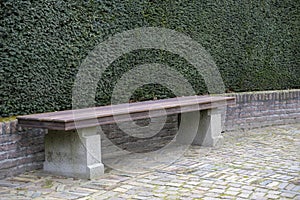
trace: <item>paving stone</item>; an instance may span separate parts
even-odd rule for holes
[[[50,197],[52,197],[60,199],[71,199],[69,200],[73,199],[77,199],[81,197],[82,197],[82,196],[70,193],[64,192],[59,192],[51,194],[50,193]]]
[[[237,191],[238,192],[242,190],[241,188],[232,187],[228,187],[227,190],[233,191]]]
[[[265,195],[266,197],[266,193],[260,192],[255,192],[250,196],[253,198],[260,199],[264,197]]]
[[[237,195],[240,197],[245,198],[249,198],[251,194],[252,193],[245,193],[243,192]]]
[[[153,196],[156,197],[165,197],[166,195],[167,194],[159,193],[153,193]]]
[[[283,189],[290,183],[285,183],[287,182],[279,184],[278,188]]]
[[[119,187],[112,190],[115,192],[124,193],[126,193],[128,189],[123,188]]]
[[[240,193],[240,192],[229,190],[228,190],[224,192],[224,194],[231,195],[231,196],[235,196]]]
[[[300,186],[295,186],[292,190],[292,191],[299,192],[300,194]]]
[[[266,197],[269,199],[279,199],[279,196],[277,195],[272,194],[268,194]]]
[[[195,185],[193,186],[199,185],[199,182],[191,181],[190,181],[186,184]]]
[[[209,192],[214,193],[219,193],[220,194],[224,192],[226,190],[222,189],[212,189],[210,190],[209,191]]]
[[[179,199],[178,196],[174,195],[170,195],[166,198],[172,200],[178,200]]]
[[[194,198],[198,199],[203,197],[205,193],[197,192],[198,191],[193,191],[193,193],[189,196],[194,199],[196,199]]]
[[[149,199],[150,198],[142,196],[136,195],[135,195],[131,198],[141,200]]]
[[[141,174],[130,174],[112,170],[99,179],[91,181],[78,179],[52,176],[39,170],[10,178],[0,180],[0,199],[48,199],[52,200],[65,199],[95,200],[110,199],[204,199],[260,199],[300,199],[299,170],[300,161],[296,159],[298,155],[297,149],[300,142],[300,124],[285,126],[271,127],[256,129],[245,132],[237,132],[225,134],[223,145],[217,148],[205,148],[193,146],[178,160],[171,165],[161,169]],[[206,156],[202,156],[204,150]]]
[[[295,197],[297,195],[295,193],[283,192],[281,195],[282,197],[291,198]]]
[[[270,183],[266,186],[269,187],[275,187],[279,185],[280,183],[276,181],[274,181]]]
[[[170,182],[165,184],[168,186],[176,187],[180,187],[182,184]]]
[[[293,184],[290,184],[286,186],[285,189],[288,190],[293,190],[294,187],[297,187]]]
[[[203,200],[219,200],[219,198],[209,197],[204,197]]]
[[[138,195],[149,197],[153,196],[153,193],[151,192],[141,191],[137,193],[140,194]]]
[[[199,186],[195,188],[199,189],[197,190],[203,191],[207,191],[211,188]]]

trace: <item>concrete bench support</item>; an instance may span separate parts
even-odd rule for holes
[[[221,112],[216,108],[212,109],[191,112],[181,113],[181,117],[179,133],[176,139],[178,143],[185,144],[189,144],[205,146],[210,147],[215,146],[215,145],[219,139],[222,139],[221,133],[222,129],[221,124]]]
[[[100,177],[104,172],[104,166],[101,161],[101,139],[99,134],[97,134],[97,127],[78,129],[78,135],[76,130],[67,131],[49,130],[45,137],[45,156],[44,169],[45,171],[60,175],[83,178],[88,179],[94,179]]]
[[[217,109],[213,109],[205,110],[200,111],[200,118],[198,131],[196,136],[193,142],[193,144],[198,145],[209,147],[215,146],[218,140],[222,139],[221,133],[222,129],[221,122],[221,114],[220,110],[216,108]]]

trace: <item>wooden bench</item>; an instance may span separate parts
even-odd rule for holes
[[[44,170],[55,174],[74,177],[93,179],[101,176],[104,172],[104,168],[101,158],[101,137],[97,130],[98,125],[110,124],[152,117],[156,117],[179,113],[181,114],[180,130],[184,132],[183,134],[194,134],[191,132],[197,132],[192,144],[207,146],[214,146],[221,132],[221,117],[220,108],[230,104],[234,104],[236,100],[232,97],[208,96],[189,96],[158,100],[140,102],[125,104],[113,105],[82,109],[18,116],[18,124],[23,127],[48,129],[48,133],[45,136],[45,155]],[[197,130],[190,130],[192,125],[196,125]],[[182,137],[177,140],[184,140],[184,137]],[[201,112],[200,122],[198,119]]]

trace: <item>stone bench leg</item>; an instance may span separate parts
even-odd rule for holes
[[[192,144],[197,145],[206,146],[210,147],[215,145],[218,140],[222,138],[221,133],[222,130],[221,125],[221,112],[217,109],[211,109],[209,110],[205,110],[183,113],[181,115],[180,127],[178,136],[179,136],[176,140],[181,143],[186,144],[190,144],[192,140]],[[200,122],[199,119],[199,112],[200,114]]]
[[[221,122],[221,115],[220,110],[216,109],[212,109],[208,110],[204,110],[200,112],[200,120],[199,125],[198,132],[193,142],[193,144],[198,145],[212,147],[210,146],[215,146],[218,140],[222,138],[221,133],[222,129]]]
[[[104,166],[101,161],[101,139],[99,134],[97,134],[97,127],[91,128],[86,128],[78,130],[78,133],[76,130],[70,131],[59,131],[49,130],[48,134],[45,135],[45,155],[44,170],[51,173],[59,175],[81,178],[90,179],[95,179],[104,174]]]

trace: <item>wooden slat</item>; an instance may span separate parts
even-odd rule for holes
[[[42,128],[54,130],[66,130],[66,124],[61,122],[52,122],[54,121],[49,122],[45,121],[41,121],[26,119],[18,119],[18,124],[24,128]]]
[[[145,111],[141,112],[133,113],[130,114],[130,118],[127,117],[129,116],[125,114],[121,114],[116,116],[109,116],[98,118],[97,123],[95,120],[91,120],[89,123],[88,120],[78,121],[77,122],[75,126],[75,122],[67,123],[66,128],[66,130],[71,130],[77,128],[83,128],[90,127],[90,124],[99,125],[110,124],[118,122],[123,122],[132,120],[143,119],[150,117],[158,117],[173,114],[189,112],[208,109],[215,108],[227,105],[228,104],[220,104],[216,105],[206,104],[201,104],[199,108],[197,105],[181,107],[168,108],[164,111],[166,112],[158,112],[164,110],[157,110],[153,112],[152,111],[150,116],[149,114],[150,113]]]
[[[111,115],[113,111],[115,115],[118,114],[130,112],[130,113],[135,112],[140,112],[144,110],[149,110],[150,105],[152,110],[164,108],[180,106],[187,105],[197,104],[209,102],[214,102],[224,100],[224,97],[200,97],[202,98],[188,97],[184,97],[168,99],[142,102],[126,104],[122,104],[110,106],[105,106],[93,108],[81,109],[73,111],[71,110],[66,113],[65,111],[56,112],[31,115],[26,116],[22,116],[23,119],[27,118],[31,119],[35,119],[41,121],[64,121],[64,122],[86,118],[94,117],[95,114],[100,117],[105,117],[103,116]]]
[[[235,101],[234,97],[202,96],[193,96],[189,97],[183,97],[149,101],[126,104],[113,105],[82,109],[47,113],[28,115],[16,117],[20,126],[27,127],[45,128],[55,130],[72,130],[76,128],[82,128],[106,124],[109,124],[121,121],[126,121],[134,119],[141,119],[149,117],[149,111],[151,111],[152,117],[156,117],[165,115],[165,112],[160,112],[165,110],[167,114],[171,114],[201,110],[224,106],[228,104],[233,104]],[[130,118],[126,115],[130,113]]]
[[[106,114],[110,115],[112,111],[113,108],[117,113],[122,111],[122,109],[124,113],[124,108],[128,105],[132,108],[137,110],[140,111],[143,109],[148,109],[150,105],[151,106],[159,106],[157,105],[168,106],[165,104],[170,104],[173,106],[175,106],[174,102],[179,101],[183,103],[183,102],[187,102],[193,100],[195,101],[195,97],[197,98],[197,101],[201,101],[202,104],[206,101],[211,101],[211,97],[207,96],[201,96],[200,98],[196,96],[192,96],[193,97],[185,97],[173,98],[158,100],[146,101],[142,102],[130,103],[131,104],[126,103],[122,104],[114,105],[103,106],[92,108],[79,109],[74,111],[73,110],[54,112],[44,113],[38,114],[26,115],[22,116],[22,118],[26,118],[27,117],[31,119],[34,119],[42,121],[45,119],[47,121],[53,120],[54,121],[62,121],[66,122],[69,119],[73,120],[74,118],[74,112],[75,112],[77,116],[81,118],[85,115],[90,116],[92,111],[93,112],[101,113],[102,114],[99,114],[104,116]],[[217,100],[215,96],[213,100]],[[223,101],[223,96],[222,99]]]
[[[109,115],[111,115],[112,111],[116,112],[116,114],[119,114],[123,112],[140,112],[144,110],[149,110],[150,105],[153,110],[158,109],[162,107],[166,108],[171,106],[172,107],[180,105],[190,104],[205,103],[205,101],[210,102],[211,102],[210,97],[208,96],[201,96],[200,100],[197,96],[197,99],[195,99],[196,95],[193,99],[190,97],[170,98],[171,99],[154,100],[141,102],[131,103],[126,103],[115,105],[104,106],[87,109],[82,109],[73,111],[66,114],[60,115],[52,115],[50,118],[54,120],[62,120],[66,121],[75,119],[74,118],[74,113],[76,113],[76,118],[79,117],[80,119],[85,117],[89,118],[91,114],[91,112],[95,112],[98,115],[104,116]],[[223,98],[220,100],[224,100]],[[218,99],[214,99],[215,101]]]

